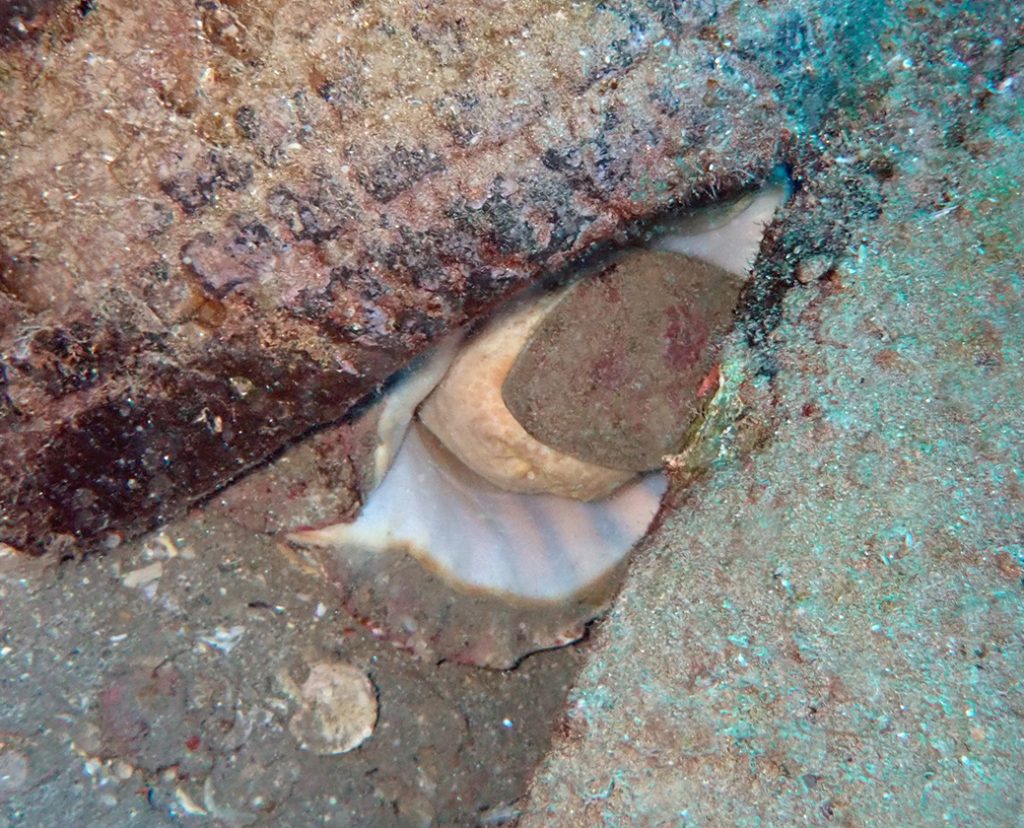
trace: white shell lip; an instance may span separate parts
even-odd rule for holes
[[[737,203],[735,212],[726,212],[722,221],[706,223],[684,215],[667,224],[662,232],[647,245],[650,249],[677,252],[707,261],[744,278],[753,265],[760,247],[765,228],[771,222],[775,212],[789,197],[788,185],[780,183],[770,183]]]
[[[371,489],[377,487],[386,475],[403,440],[417,408],[442,380],[456,356],[463,337],[462,331],[449,335],[438,345],[416,360],[385,394],[377,424],[378,444],[374,452],[373,465],[373,478],[370,484]]]
[[[585,502],[546,494],[520,494],[501,490],[452,459],[441,446],[427,446],[431,439],[418,425],[410,429],[384,482],[370,495],[356,522],[293,533],[289,538],[303,544],[338,547],[355,546],[381,551],[391,548],[405,549],[451,582],[469,591],[479,590],[511,600],[555,602],[568,600],[607,577],[622,561],[647,530],[658,511],[667,484],[662,474],[652,474],[627,484],[605,500]]]

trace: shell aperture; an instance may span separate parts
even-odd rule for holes
[[[330,569],[350,609],[382,626],[385,633],[420,653],[506,667],[528,652],[571,642],[608,603],[624,559],[656,515],[666,483],[660,472],[639,477],[636,472],[658,466],[661,455],[674,451],[705,400],[707,367],[714,368],[718,344],[729,328],[737,293],[757,251],[764,225],[785,198],[785,188],[771,186],[730,208],[674,221],[644,247],[612,256],[625,312],[613,325],[623,336],[624,378],[616,379],[614,360],[602,390],[600,336],[611,311],[603,304],[601,278],[579,280],[557,291],[522,297],[465,340],[452,357],[452,344],[395,384],[386,433],[380,430],[377,457],[395,460],[354,521],[291,534],[291,541],[328,550]],[[657,396],[661,424],[645,433],[622,414],[632,405],[645,408],[644,394]],[[572,340],[570,320],[589,317],[595,348],[562,349],[559,338]],[[654,332],[653,362],[631,362],[642,347],[631,335]],[[402,422],[428,387],[445,374],[421,406],[420,422],[406,432]],[[617,433],[593,436],[618,416]],[[592,383],[605,403],[596,406],[585,385]],[[630,375],[647,371],[646,383],[629,383]],[[538,395],[532,387],[543,372],[542,390]],[[664,373],[682,375],[666,383]],[[457,634],[443,627],[461,624]]]

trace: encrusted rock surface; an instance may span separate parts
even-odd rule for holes
[[[455,3],[428,7],[380,2],[157,3],[26,4],[31,24],[0,51],[0,183],[5,205],[0,221],[0,540],[33,553],[106,547],[172,516],[317,425],[339,419],[351,405],[445,330],[478,314],[528,280],[620,235],[631,223],[763,175],[781,155],[793,114],[783,84],[817,59],[815,24],[797,4],[778,14],[670,4]]]
[[[0,535],[25,549],[82,549],[142,530],[345,408],[443,329],[478,313],[524,282],[681,198],[722,190],[781,159],[790,166],[797,192],[768,239],[723,369],[747,379],[730,403],[740,412],[710,462],[673,464],[675,510],[640,559],[595,647],[538,655],[507,674],[413,661],[334,609],[332,587],[259,534],[349,508],[360,478],[346,425],[323,431],[285,456],[302,480],[278,462],[147,540],[128,543],[114,555],[45,566],[0,546],[0,824],[305,824],[501,824],[520,812],[527,825],[1018,825],[1021,811],[1022,696],[1021,305],[1022,34],[1011,3],[695,4],[460,4],[395,11],[395,4],[67,3],[27,0],[0,5],[0,250]],[[380,691],[376,735],[343,757],[302,752],[286,725],[297,709],[287,691],[317,662],[356,664]],[[580,657],[588,660],[528,801],[517,801],[527,769],[543,749],[566,676]]]
[[[721,825],[1019,826],[1024,803],[1020,766],[1024,741],[1024,490],[1021,479],[1024,396],[1024,222],[1021,215],[1024,58],[1020,20],[1003,4],[915,5],[894,14],[862,77],[865,93],[821,132],[828,145],[812,187],[823,190],[855,175],[860,158],[884,178],[882,209],[874,221],[843,220],[853,234],[846,254],[829,264],[794,248],[789,263],[799,284],[784,297],[780,323],[755,353],[736,340],[725,354],[726,363],[771,368],[747,388],[748,413],[733,429],[733,450],[720,457],[714,474],[694,484],[634,566],[573,692],[553,751],[538,770],[522,826]],[[831,208],[821,202],[804,220],[825,222]]]
[[[300,557],[287,554],[270,538],[233,522],[225,512],[206,508],[106,555],[66,562],[0,553],[0,827],[139,826],[379,826],[470,825],[503,811],[521,794],[531,768],[543,751],[581,653],[570,648],[529,660],[510,673],[414,659],[341,610],[333,586]],[[374,733],[355,747],[352,743],[371,726]]]

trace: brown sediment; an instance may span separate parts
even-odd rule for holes
[[[343,607],[388,639],[423,659],[451,661],[499,669],[510,669],[532,652],[564,646],[585,636],[588,623],[610,604],[623,579],[625,562],[570,599],[554,602],[528,601],[453,584],[450,579],[430,566],[427,559],[402,545],[379,550],[347,545],[344,549],[307,547],[306,554],[318,562],[327,578],[337,587]]]

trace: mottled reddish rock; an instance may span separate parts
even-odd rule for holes
[[[178,3],[162,0],[141,6],[115,1],[39,15],[39,30],[0,49],[0,184],[5,204],[0,229],[0,540],[26,551],[80,551],[111,544],[169,518],[320,424],[331,422],[444,331],[479,314],[529,281],[623,235],[635,222],[762,176],[789,144],[788,114],[778,102],[780,79],[803,71],[801,45],[787,40],[799,10],[749,21],[730,11],[688,6],[453,3],[429,8],[379,3]]]

